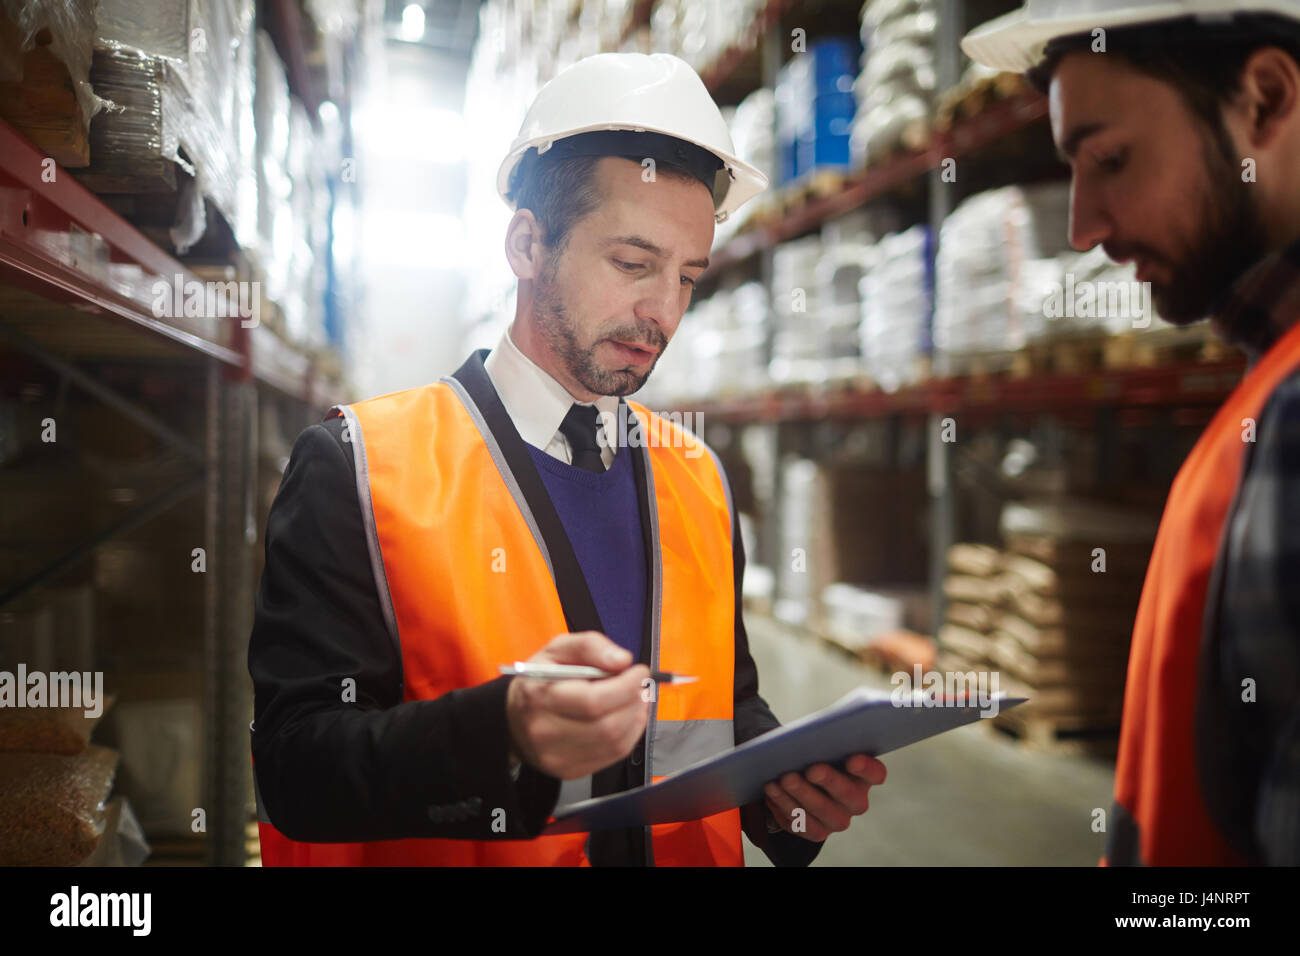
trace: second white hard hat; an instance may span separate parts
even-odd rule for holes
[[[1089,33],[1094,30],[1131,26],[1197,16],[1207,22],[1222,21],[1239,14],[1275,14],[1300,20],[1300,3],[1295,0],[1027,0],[1022,8],[977,27],[962,40],[962,49],[971,59],[995,69],[1023,73],[1041,61],[1047,43],[1060,37]]]
[[[586,57],[557,74],[538,92],[497,175],[498,192],[511,208],[512,175],[530,148],[544,153],[557,141],[583,133],[616,130],[662,134],[706,150],[721,162],[713,188],[715,218],[719,223],[769,185],[765,174],[738,158],[724,118],[696,72],[683,59],[667,54],[609,53]]]

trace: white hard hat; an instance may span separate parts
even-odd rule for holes
[[[1300,2],[1296,0],[1027,0],[1022,8],[983,24],[966,35],[961,44],[963,50],[971,59],[995,69],[1014,72],[1025,72],[1042,60],[1046,45],[1054,39],[1075,34],[1086,34],[1097,28],[1116,28],[1196,16],[1208,24],[1227,21],[1238,14],[1274,14],[1300,20]]]
[[[498,170],[497,191],[513,210],[515,204],[509,199],[514,171],[530,147],[544,153],[556,143],[580,134],[615,130],[666,136],[700,148],[696,151],[678,144],[676,154],[684,160],[705,150],[719,165],[712,186],[716,221],[721,222],[768,186],[767,176],[738,158],[724,118],[697,73],[683,60],[670,54],[608,53],[586,57],[557,74],[538,92],[507,155]],[[584,154],[622,155],[621,151],[590,147]],[[631,150],[627,155],[655,155]],[[639,148],[642,143],[631,137],[628,141]]]

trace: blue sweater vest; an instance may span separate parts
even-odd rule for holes
[[[526,445],[568,535],[609,639],[632,652],[634,661],[639,659],[643,635],[643,617],[646,604],[647,572],[636,485],[629,449],[620,447],[607,471],[597,475],[561,461],[530,445]]]

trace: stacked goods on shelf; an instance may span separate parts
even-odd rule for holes
[[[744,46],[752,41],[751,26],[766,0],[723,0],[707,4],[693,3],[686,0],[658,0],[651,14],[649,41],[654,52],[672,52],[684,59],[701,74],[731,48]],[[626,8],[629,13],[633,4],[628,2]]]
[[[779,556],[776,568],[776,600],[772,611],[776,617],[794,626],[813,627],[819,622],[817,599],[836,578],[833,556],[833,531],[835,518],[830,509],[827,469],[819,463],[808,459],[790,458],[783,463],[781,499],[777,509]]]
[[[1048,364],[1056,371],[1073,372],[1106,358],[1109,364],[1133,364],[1148,342],[1164,347],[1199,346],[1205,342],[1205,326],[1177,329],[1155,315],[1147,287],[1133,280],[1133,266],[1113,263],[1099,246],[1080,254],[1068,246],[1069,184],[1064,182],[1027,186],[1011,186],[976,194],[963,201],[943,222],[936,261],[936,304],[934,316],[934,366],[940,374],[1024,369],[1024,363]],[[1037,346],[1052,346],[1052,354],[1012,353]]]
[[[94,855],[102,843],[114,840],[117,831],[109,832],[108,802],[119,756],[115,750],[90,744],[76,755],[8,751],[0,744],[0,866],[33,865],[64,866],[81,865]]]
[[[777,131],[782,183],[797,179],[808,173],[823,169],[844,170],[850,168],[850,135],[856,109],[853,87],[855,74],[853,62],[858,43],[851,37],[825,37],[810,42],[806,53],[797,52],[781,70],[775,91],[778,124]]]
[[[94,35],[94,2],[90,0],[0,0],[0,118],[65,167],[82,167],[89,161],[89,124],[103,104],[90,85],[89,76]]]
[[[768,379],[765,352],[769,305],[766,291],[760,283],[750,282],[731,290],[720,290],[694,307],[680,327],[638,400],[650,402],[656,409],[669,408],[677,401],[749,394],[759,391]]]
[[[718,345],[719,380],[717,393],[722,395],[751,394],[760,390],[767,381],[766,342],[770,311],[769,292],[760,282],[749,282],[738,287],[730,296],[724,333]]]
[[[516,280],[501,250],[501,238],[512,213],[497,195],[496,174],[502,157],[506,155],[543,76],[550,75],[594,49],[587,48],[598,41],[588,30],[565,28],[565,41],[535,52],[521,19],[522,3],[488,0],[479,9],[479,38],[474,47],[466,79],[465,110],[466,201],[463,213],[466,231],[467,261],[465,314],[469,322],[483,327],[466,329],[466,347],[492,347],[509,319],[505,310]],[[567,24],[568,7],[563,12]]]
[[[935,40],[937,17],[932,0],[868,0],[861,12],[862,70],[853,86],[857,102],[857,117],[852,126],[851,143],[855,166],[874,164],[901,148],[916,149],[927,143],[936,87]]]
[[[1156,527],[1148,514],[1077,502],[1068,504],[1007,504],[1001,522],[1004,550],[958,545],[951,550],[945,590],[950,602],[946,623],[940,633],[941,667],[948,670],[991,670],[999,672],[1001,691],[1030,698],[1028,703],[997,718],[1001,727],[1034,744],[1055,744],[1072,740],[1109,751],[1117,741],[1132,625]]]
[[[207,228],[204,200],[210,201],[238,236],[248,236],[252,225],[239,218],[252,212],[247,201],[240,203],[240,187],[253,160],[252,128],[242,121],[253,101],[252,1],[248,0],[168,0],[162,4],[137,0],[104,0],[99,4],[91,83],[113,105],[98,116],[91,128],[91,165],[79,176],[94,192],[131,194],[169,192],[181,185],[174,172],[177,165],[193,178],[193,185],[182,190],[170,238],[182,255],[202,237]]]
[[[779,384],[818,382],[824,377],[827,339],[823,334],[823,289],[817,279],[817,269],[824,256],[823,242],[819,234],[781,243],[773,252],[772,306],[773,338],[770,374],[772,382]]]
[[[947,130],[958,117],[976,115],[992,101],[1023,93],[1030,88],[1021,74],[999,71],[972,60],[957,83],[937,96],[935,123],[936,130]]]
[[[290,273],[295,246],[295,205],[289,202],[295,188],[289,171],[292,101],[284,68],[269,35],[259,29],[255,38],[257,80],[253,109],[256,145],[255,168],[257,204],[256,241],[251,245],[250,256],[264,277],[266,293],[272,301],[282,301],[291,294]]]
[[[329,195],[320,151],[321,145],[304,108],[294,99],[291,110],[287,165],[290,190],[288,208],[292,213],[293,230],[288,269],[288,286],[280,302],[284,317],[284,332],[289,341],[308,347],[319,347],[325,344],[324,310],[326,273],[324,261],[328,251],[329,221]]]
[[[790,457],[783,462],[782,485],[776,508],[780,558],[775,569],[777,578],[777,617],[828,635],[828,613],[838,618],[841,633],[864,608],[842,588],[828,591],[831,585],[847,585],[899,604],[901,626],[919,629],[927,624],[924,590],[919,584],[925,576],[925,544],[914,519],[927,494],[920,470],[860,461],[815,461]],[[832,600],[830,608],[823,603],[828,592]]]
[[[775,132],[775,96],[772,90],[764,87],[751,92],[734,110],[727,108],[723,109],[737,154],[764,173],[770,183],[775,184],[778,177]],[[769,192],[748,203],[716,228],[714,241],[715,247],[724,243],[758,210],[769,205],[773,194]]]
[[[890,391],[922,381],[928,376],[924,357],[930,353],[930,325],[934,287],[932,230],[927,226],[916,226],[903,232],[885,236],[870,251],[870,267],[861,280],[860,343],[863,369],[883,390]]]
[[[902,642],[905,633],[913,639],[909,642],[924,647],[924,669],[933,663],[933,644],[919,633],[927,630],[929,594],[926,588],[871,588],[837,581],[822,592],[821,601],[824,614],[823,631],[825,638],[865,659],[872,657],[879,659],[896,655],[881,652]]]
[[[132,808],[122,796],[109,799],[119,764],[119,751],[89,742],[113,698],[105,693],[102,672],[96,672],[94,594],[88,585],[32,590],[0,612],[0,865],[135,865],[148,853]]]
[[[860,334],[862,310],[861,291],[863,279],[871,266],[873,249],[864,236],[833,238],[827,233],[823,247],[825,252],[816,266],[814,274],[818,295],[817,336],[822,345],[823,362],[820,377],[832,381],[852,380],[863,370]]]
[[[204,744],[201,685],[196,669],[149,671],[142,662],[122,672],[115,684],[115,703],[108,722],[113,745],[120,754],[118,789],[129,800],[142,829],[153,839],[195,841],[195,808],[202,806],[202,776],[204,764]]]
[[[1210,349],[1209,323],[1194,323],[1180,328],[1167,322],[1155,311],[1148,287],[1135,281],[1133,266],[1114,263],[1099,245],[1085,253],[1065,252],[1053,261],[1026,263],[1026,279],[1022,284],[1024,313],[1045,317],[1035,340],[1060,341],[1082,336],[1105,337],[1103,360],[1110,366],[1156,364],[1158,356],[1168,351]]]
[[[994,667],[991,650],[991,635],[1002,601],[1002,554],[998,549],[985,545],[958,542],[949,548],[947,559],[948,572],[943,583],[946,608],[945,620],[938,632],[940,650],[939,665],[941,669],[954,671],[985,670]]]
[[[1055,257],[1068,249],[1068,184],[1051,184],[1031,187],[1010,186],[977,194],[966,199],[945,219],[941,227],[936,262],[936,301],[933,333],[936,371],[945,374],[966,370],[971,361],[995,353],[1004,355],[1045,334],[1046,322],[1040,300],[1036,308],[1026,288],[1038,288],[1042,273],[1034,262],[1050,261],[1049,269],[1059,268]]]

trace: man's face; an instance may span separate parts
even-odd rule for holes
[[[1048,94],[1053,138],[1072,170],[1070,243],[1082,252],[1100,243],[1108,256],[1116,262],[1136,261],[1138,281],[1149,281],[1156,310],[1166,320],[1182,325],[1207,316],[1244,270],[1264,255],[1266,241],[1253,194],[1241,177],[1241,165],[1227,134],[1206,129],[1173,86],[1135,70],[1122,56],[1082,52],[1067,55],[1056,69]]]
[[[533,310],[538,330],[570,377],[590,393],[627,396],[645,383],[688,307],[695,282],[706,267],[714,233],[714,214],[711,193],[702,183],[661,176],[653,182],[643,181],[641,164],[617,157],[605,157],[598,162],[594,176],[604,199],[595,211],[572,226],[562,255],[549,255],[535,284]]]

